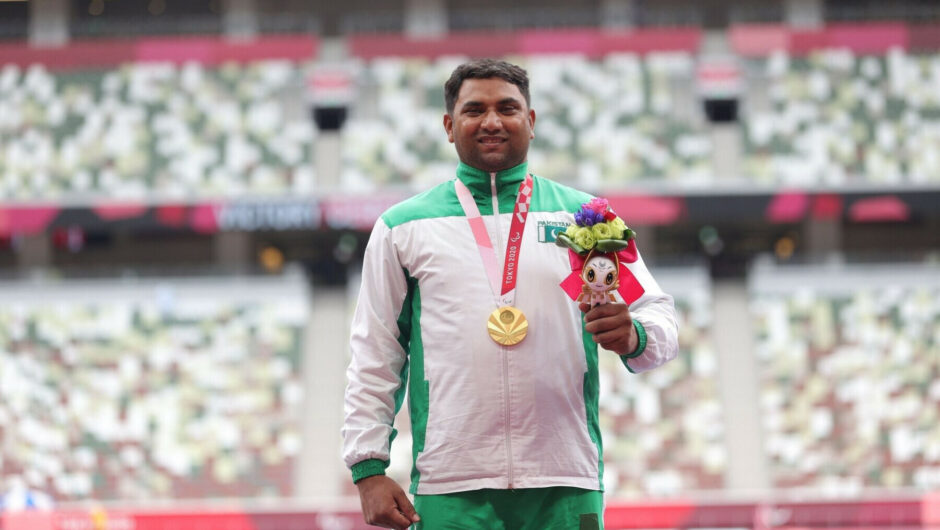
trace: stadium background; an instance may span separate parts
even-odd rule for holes
[[[367,231],[384,207],[451,176],[456,157],[441,131],[443,79],[466,56],[505,56],[529,69],[538,124],[530,158],[534,171],[607,197],[637,233],[646,261],[679,307],[681,358],[653,374],[630,376],[605,359],[602,398],[609,528],[940,528],[940,3],[927,1],[894,2],[798,0],[760,2],[619,0],[520,2],[424,0],[321,2],[231,0],[41,0],[0,2],[0,488],[4,496],[0,529],[362,529],[357,498],[338,456],[347,333]],[[404,481],[411,460],[407,428],[400,428],[390,472]]]

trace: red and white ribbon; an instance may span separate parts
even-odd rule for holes
[[[514,306],[515,287],[517,282],[519,258],[521,254],[521,244],[533,190],[533,177],[528,173],[520,186],[515,205],[507,243],[502,279],[498,276],[498,265],[494,247],[484,224],[478,208],[469,189],[458,178],[455,182],[457,196],[463,209],[477,245],[492,291],[500,306]]]

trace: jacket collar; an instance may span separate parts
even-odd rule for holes
[[[489,173],[460,162],[457,168],[457,178],[461,180],[471,191],[474,195],[479,194],[491,195],[491,178]],[[496,172],[496,182],[497,192],[501,191],[504,187],[509,186],[517,188],[524,179],[527,173],[527,162],[525,161],[514,167]]]

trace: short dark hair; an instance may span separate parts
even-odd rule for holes
[[[523,68],[505,61],[486,58],[462,64],[454,70],[444,86],[445,103],[448,114],[452,114],[464,79],[484,79],[499,78],[518,87],[525,100],[527,106],[531,107],[529,88],[529,80],[526,72]]]

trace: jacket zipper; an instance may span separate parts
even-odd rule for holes
[[[506,446],[508,469],[508,488],[513,490],[513,466],[511,436],[510,409],[510,399],[508,351],[504,347],[500,347],[503,363],[503,382],[505,395],[504,404],[504,420],[506,428]],[[504,248],[501,239],[501,230],[499,218],[499,213],[498,192],[496,184],[496,172],[490,172],[491,184],[492,203],[496,237],[496,248],[498,252]],[[493,293],[498,297],[500,293]]]

